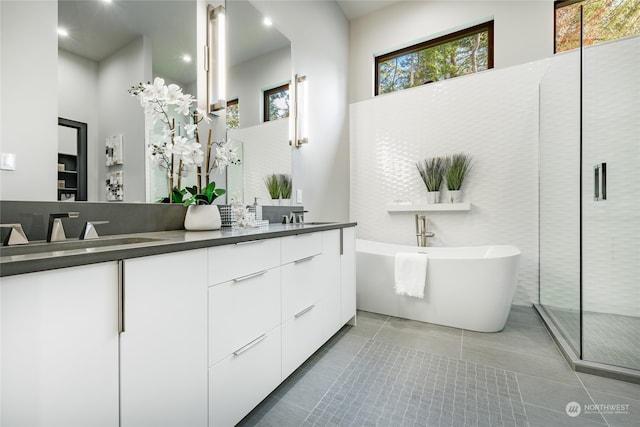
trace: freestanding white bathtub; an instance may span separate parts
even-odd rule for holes
[[[510,310],[516,287],[520,250],[514,246],[442,247],[418,247],[397,245],[357,239],[356,246],[357,289],[357,308],[361,310],[481,332],[496,332],[503,329]],[[395,254],[400,252],[424,252],[428,254],[426,286],[423,299],[397,295],[394,289]]]

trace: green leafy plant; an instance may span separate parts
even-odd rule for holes
[[[216,188],[215,182],[211,182],[207,185],[199,192],[197,186],[187,187],[185,192],[188,193],[188,197],[183,200],[182,202],[184,206],[194,205],[208,205],[212,204],[216,198],[222,196],[227,192],[221,188]]]
[[[271,199],[278,199],[280,196],[280,182],[278,174],[270,174],[272,175],[267,175],[264,179],[265,184],[270,195]]]
[[[466,176],[470,170],[472,165],[472,160],[471,156],[465,153],[452,154],[447,159],[445,173],[446,183],[448,190],[460,190]]]
[[[428,158],[415,164],[428,191],[439,191],[442,184],[446,165],[446,158],[440,157],[436,157],[432,158]]]
[[[185,196],[187,192],[185,189],[181,189],[181,190],[176,187],[174,187],[170,195],[171,195],[171,200],[169,200],[169,196],[162,198],[158,199],[156,203],[183,203],[184,196]]]
[[[282,199],[290,199],[292,191],[292,177],[288,174],[279,174],[278,178],[279,184],[280,195]]]

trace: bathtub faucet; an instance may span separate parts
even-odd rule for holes
[[[425,215],[420,215],[416,214],[415,217],[416,229],[417,245],[420,247],[427,247],[427,237],[432,237],[436,234],[427,230],[428,221]]]

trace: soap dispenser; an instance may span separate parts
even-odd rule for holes
[[[262,220],[262,206],[258,204],[257,199],[258,201],[258,197],[254,197],[254,202],[253,206],[255,209],[255,217],[256,221],[258,221]]]

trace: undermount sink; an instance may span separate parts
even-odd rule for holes
[[[67,250],[96,248],[100,247],[147,243],[162,241],[166,239],[134,236],[131,237],[125,237],[111,238],[107,237],[88,240],[71,240],[47,243],[45,242],[34,243],[18,246],[3,246],[0,250],[0,256],[8,256],[32,254]]]

